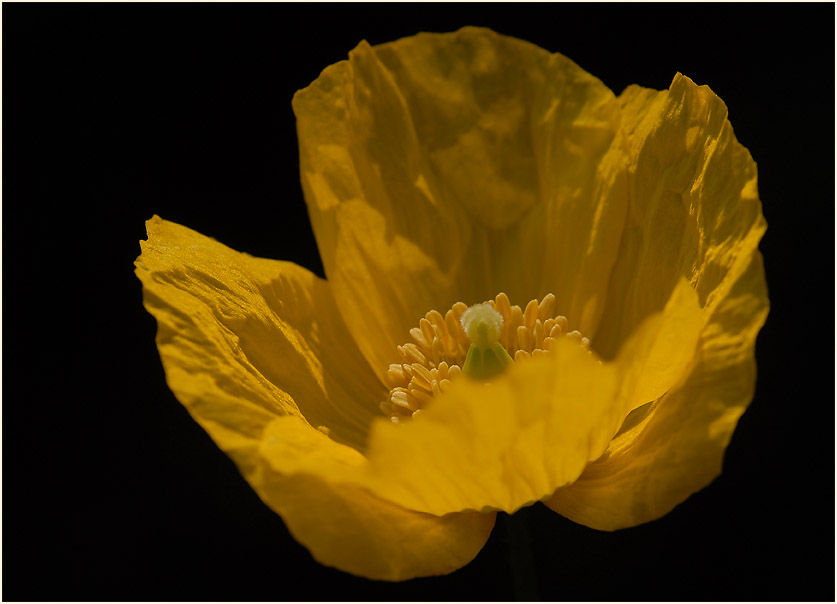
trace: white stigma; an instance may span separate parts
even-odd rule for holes
[[[486,348],[492,345],[499,339],[503,322],[503,317],[500,312],[494,309],[489,302],[472,306],[463,313],[460,320],[463,329],[473,345],[482,348]]]

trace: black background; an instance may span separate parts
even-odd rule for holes
[[[567,55],[618,93],[629,83],[665,89],[677,70],[710,87],[727,103],[736,135],[759,163],[760,191],[769,228],[762,243],[773,310],[758,340],[759,388],[727,451],[723,475],[660,521],[608,535],[577,526],[539,505],[526,509],[541,597],[554,600],[834,600],[834,5],[813,5],[377,5],[153,4],[83,5],[3,4],[3,598],[7,600],[505,600],[514,598],[508,566],[506,534],[499,523],[486,547],[470,565],[452,575],[393,584],[372,582],[317,565],[168,391],[154,343],[155,323],[141,306],[141,286],[132,273],[146,219],[156,213],[254,255],[293,260],[323,275],[299,185],[292,95],[365,38],[374,45],[423,31],[452,31],[465,24],[484,25]]]

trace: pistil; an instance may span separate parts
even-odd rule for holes
[[[489,302],[472,306],[465,311],[461,318],[461,324],[466,335],[471,342],[462,370],[465,375],[477,379],[487,380],[498,375],[515,362],[500,343],[499,339],[504,321],[502,315]]]

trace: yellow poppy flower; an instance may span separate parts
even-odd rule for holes
[[[377,47],[362,44],[295,96],[303,189],[328,280],[291,263],[250,257],[176,224],[153,217],[137,265],[146,307],[158,322],[157,342],[169,385],[181,402],[228,455],[267,505],[281,515],[293,535],[321,562],[364,577],[391,580],[448,573],[468,563],[485,544],[499,510],[509,513],[539,501],[580,524],[611,531],[656,519],[715,478],[735,425],[752,398],[755,381],[754,342],[769,310],[759,243],[766,227],[757,193],[755,163],[734,137],[724,104],[711,90],[677,74],[667,92],[631,86],[618,96],[565,57],[484,29],[466,28],[452,34],[422,34]]]

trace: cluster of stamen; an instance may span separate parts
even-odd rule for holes
[[[444,315],[432,309],[420,321],[418,327],[409,331],[414,341],[397,347],[401,362],[390,365],[383,379],[390,389],[388,399],[380,404],[382,411],[396,423],[409,419],[450,386],[451,382],[462,375],[462,370],[471,342],[463,329],[462,316],[469,307],[458,301]],[[505,293],[501,293],[487,303],[503,317],[498,341],[516,363],[532,357],[547,354],[561,337],[569,338],[589,351],[589,340],[576,330],[568,331],[568,319],[562,315],[554,316],[555,296],[547,294],[541,301],[531,300],[524,309],[516,305],[511,305]]]

